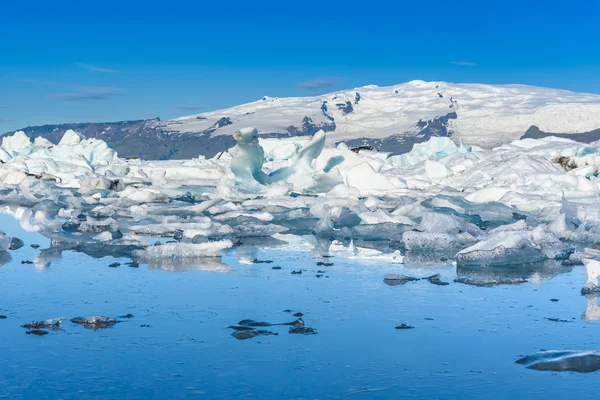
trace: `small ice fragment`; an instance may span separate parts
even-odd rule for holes
[[[553,350],[551,351],[545,351],[521,358],[515,362],[525,366],[525,368],[542,371],[552,371],[559,372],[570,371],[582,373],[594,372],[600,369],[600,351],[559,351]]]

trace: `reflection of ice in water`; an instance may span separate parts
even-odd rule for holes
[[[591,321],[596,320],[600,320],[600,305],[598,304],[599,294],[591,294],[585,296],[587,300],[587,307],[581,317],[582,320],[587,320]]]
[[[8,251],[0,251],[0,266],[1,266],[11,261],[12,261],[12,257]]]
[[[147,264],[149,270],[158,270],[174,272],[189,271],[193,270],[202,271],[225,273],[231,272],[231,266],[228,265],[221,262],[220,258],[212,257],[208,257],[206,258],[200,258],[191,260],[157,259],[148,261]]]
[[[598,282],[598,278],[600,275],[600,261],[595,260],[591,259],[584,259],[583,261],[586,269],[587,281],[584,287],[588,289],[594,290],[599,289]]]

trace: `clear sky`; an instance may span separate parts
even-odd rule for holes
[[[351,88],[369,84],[390,85],[416,79],[457,82],[518,83],[560,88],[576,91],[600,93],[600,1],[510,0],[382,1],[370,0],[191,1],[65,0],[0,0],[0,133],[30,125],[70,122],[110,121],[159,117],[166,119],[257,100],[263,96],[299,96]]]

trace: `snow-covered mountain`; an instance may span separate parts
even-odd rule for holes
[[[388,87],[368,86],[311,97],[282,98],[264,97],[260,100],[226,109],[187,116],[166,121],[154,120],[124,122],[113,124],[83,124],[78,130],[73,124],[24,128],[25,133],[31,136],[41,135],[50,139],[60,138],[66,129],[75,129],[87,136],[103,139],[123,156],[149,158],[188,158],[199,154],[210,156],[233,145],[232,134],[240,128],[252,126],[257,128],[261,136],[271,137],[312,135],[321,128],[327,132],[328,140],[336,142],[345,141],[351,146],[367,144],[382,150],[400,153],[408,152],[415,143],[423,142],[434,136],[448,136],[458,141],[487,148],[503,144],[522,137],[565,136],[588,142],[600,139],[600,95],[577,93],[561,90],[521,85],[458,84],[442,82],[426,82],[418,80]]]

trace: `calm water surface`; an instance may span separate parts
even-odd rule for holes
[[[452,282],[457,273],[452,265],[411,267],[385,263],[369,264],[337,258],[322,259],[316,252],[238,247],[219,260],[167,270],[153,266],[127,267],[127,259],[95,258],[67,250],[44,270],[20,262],[32,259],[51,243],[38,233],[26,233],[8,216],[0,217],[1,229],[24,240],[27,246],[10,253],[12,259],[0,267],[0,313],[8,317],[0,321],[0,398],[110,398],[283,398],[296,399],[381,398],[498,399],[509,398],[597,398],[600,388],[600,372],[587,374],[531,371],[514,362],[521,356],[545,349],[600,349],[600,311],[596,310],[598,300],[579,295],[586,276],[582,267],[565,268],[558,273],[533,275],[527,284],[478,287]],[[286,310],[303,313],[306,326],[318,330],[316,335],[289,334],[287,325],[264,328],[279,334],[239,341],[227,327],[245,319],[280,323],[296,319]],[[135,316],[107,329],[93,331],[69,322],[69,318],[94,315],[119,316],[130,313]],[[439,272],[450,285],[440,287],[424,280],[391,287],[382,281],[386,273],[402,273],[420,278]],[[21,324],[55,317],[67,317],[60,330],[44,336],[27,335]],[[243,261],[255,258],[274,262],[254,264]],[[401,323],[412,325],[414,329],[396,330]],[[333,266],[316,266],[318,261],[333,262]],[[29,247],[33,242],[42,245],[37,251]],[[123,263],[115,269],[107,266],[114,262]],[[558,318],[569,322],[553,322],[546,318]],[[302,269],[302,274],[290,273]]]

